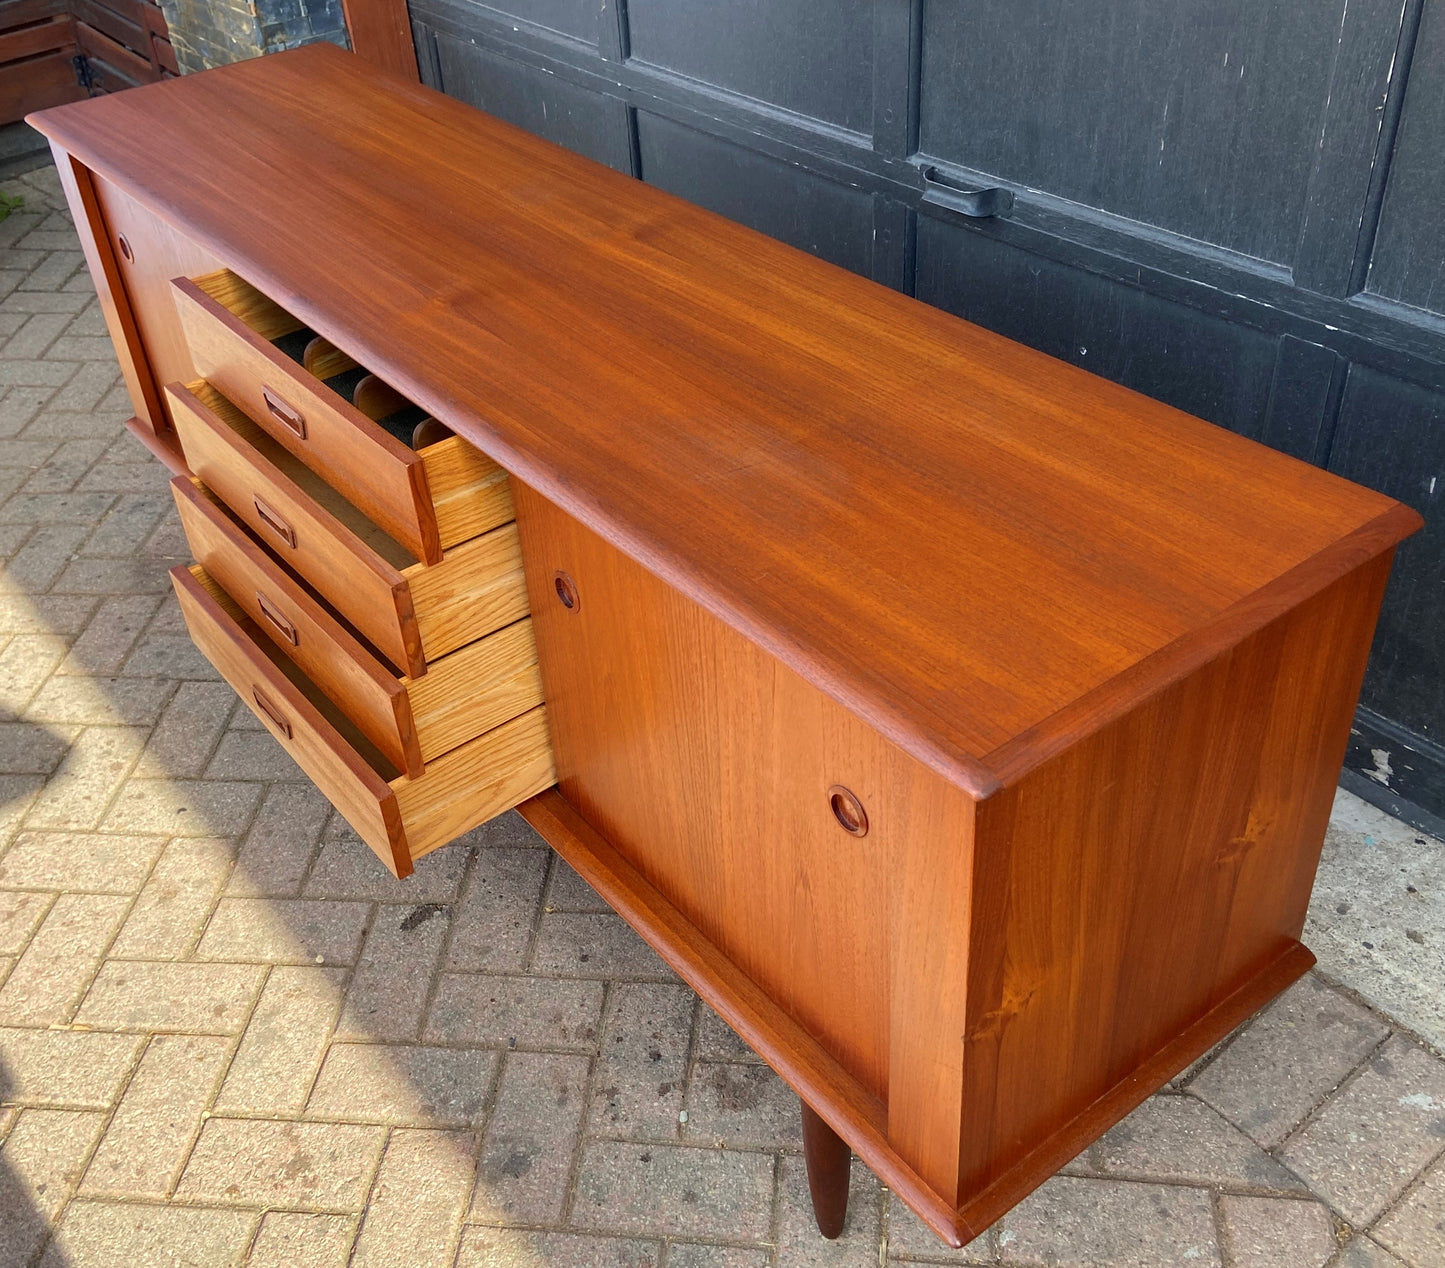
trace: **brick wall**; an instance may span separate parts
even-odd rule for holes
[[[182,74],[322,40],[349,46],[340,0],[225,0],[160,0]]]

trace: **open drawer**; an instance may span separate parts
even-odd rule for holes
[[[505,474],[475,449],[454,437],[414,451],[329,385],[361,367],[331,344],[318,359],[290,354],[306,347],[311,333],[302,322],[228,269],[190,279],[178,278],[172,282],[180,319],[197,372],[261,426],[286,449],[329,482],[422,563],[437,564],[445,550],[486,530],[477,526],[499,484],[505,498]]]
[[[292,757],[396,876],[410,874],[414,860],[552,785],[556,780],[545,705],[540,705],[462,745],[429,764],[418,779],[401,775],[301,671],[278,651],[199,565],[172,569],[171,578],[193,641]]]
[[[503,499],[494,499],[481,534],[448,549],[438,564],[424,564],[206,382],[170,385],[165,388],[188,467],[273,553],[322,595],[393,664],[411,676],[421,677],[431,661],[529,614],[519,545],[508,485]]]
[[[236,604],[399,769],[410,776],[420,776],[426,762],[543,702],[531,618],[521,619],[434,661],[420,679],[396,675],[359,637],[300,581],[266,553],[255,539],[197,480],[176,476],[171,485],[193,557]]]

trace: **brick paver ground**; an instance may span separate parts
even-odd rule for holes
[[[1439,1268],[1445,1261],[1445,1062],[1344,991],[1311,974],[1182,1080],[1151,1100],[964,1252],[948,1252],[859,1165],[845,1238],[826,1245],[810,1224],[794,1096],[512,815],[427,858],[408,883],[390,879],[188,644],[164,573],[185,554],[161,468],[120,430],[130,409],[52,172],[0,187],[24,195],[26,208],[0,225],[0,801],[0,1265],[342,1265],[695,1268],[906,1262],[1272,1268]]]

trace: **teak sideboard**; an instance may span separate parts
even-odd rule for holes
[[[322,45],[42,113],[136,409],[130,429],[177,472],[173,489],[197,564],[172,576],[199,647],[393,871],[512,805],[800,1094],[815,1211],[826,1234],[842,1227],[849,1146],[950,1244],[967,1241],[1314,963],[1299,938],[1393,547],[1421,523],[1412,510],[815,259]]]

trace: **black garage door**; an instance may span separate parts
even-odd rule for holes
[[[1373,657],[1345,783],[1420,824],[1440,829],[1445,806],[1445,392],[1445,0],[762,0],[410,0],[423,80],[528,129],[888,285],[1399,498],[1425,514],[1428,528],[1401,548]]]

